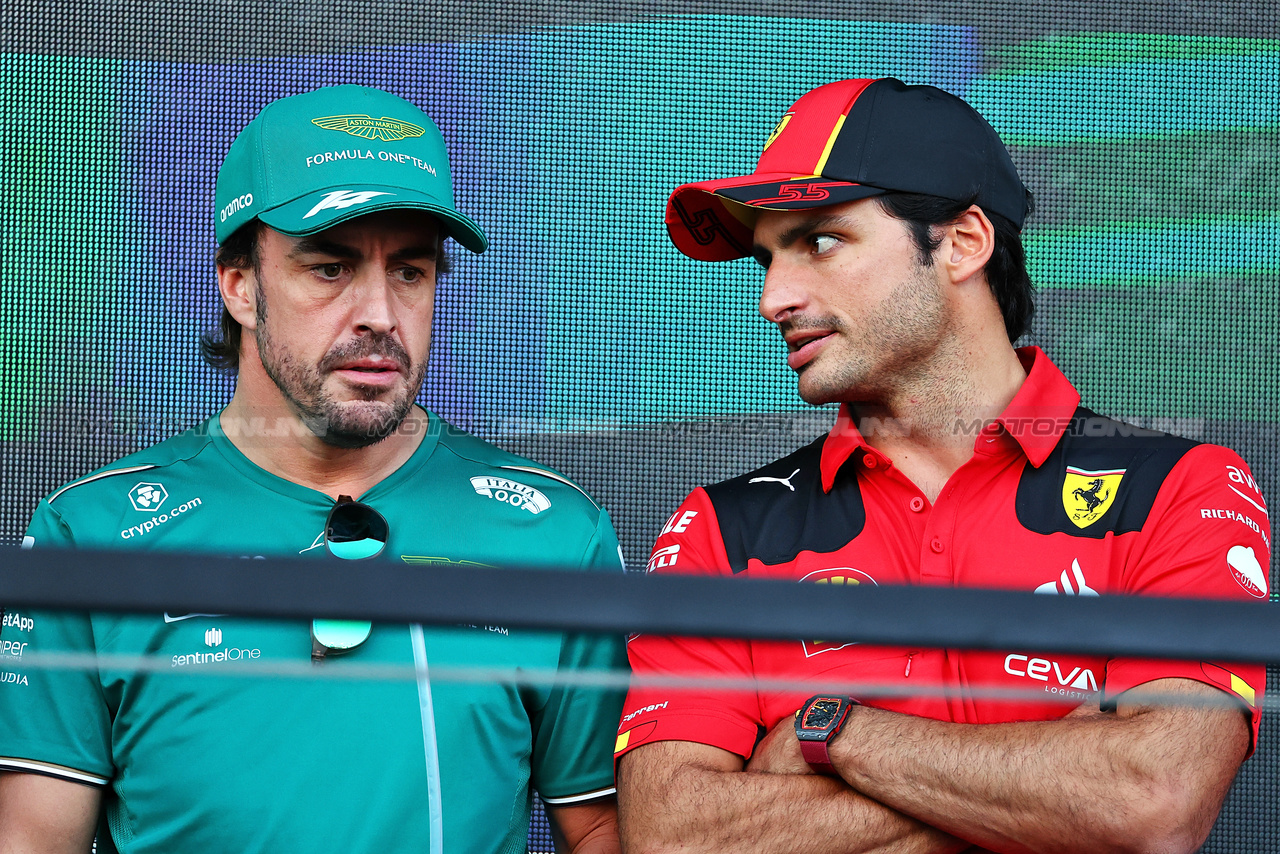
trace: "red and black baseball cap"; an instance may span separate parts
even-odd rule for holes
[[[680,251],[696,260],[729,260],[750,255],[757,209],[798,210],[821,207],[893,192],[925,194],[960,201],[971,200],[989,214],[1000,214],[1020,229],[1028,212],[1028,194],[999,135],[974,109],[956,96],[935,87],[907,85],[894,78],[842,80],[809,91],[791,106],[768,139],[752,175],[686,184],[676,189],[669,199],[665,219],[670,237]]]

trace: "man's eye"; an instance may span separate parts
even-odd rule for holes
[[[422,277],[422,271],[411,267],[400,268],[396,273],[400,280],[406,283],[413,283],[419,281]]]
[[[342,265],[338,263],[318,265],[315,269],[322,277],[330,279],[336,279],[342,274]]]
[[[812,238],[813,245],[815,252],[821,254],[835,248],[839,241],[835,237],[828,235],[818,235]]]

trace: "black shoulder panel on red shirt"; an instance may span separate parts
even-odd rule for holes
[[[1158,492],[1174,466],[1199,442],[1134,426],[1099,415],[1081,406],[1050,456],[1038,469],[1028,464],[1021,475],[1016,498],[1016,513],[1020,525],[1038,534],[1064,533],[1072,536],[1101,539],[1110,533],[1119,534],[1141,531],[1150,513]],[[1073,488],[1067,487],[1067,476],[1071,475]],[[1073,521],[1068,504],[1080,521]]]
[[[751,558],[772,566],[790,563],[803,551],[831,553],[845,546],[862,532],[866,516],[857,476],[840,477],[829,495],[823,491],[820,464],[825,435],[788,456],[746,474],[705,488],[716,512],[731,570],[735,574],[746,569]]]

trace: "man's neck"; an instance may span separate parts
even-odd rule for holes
[[[253,402],[253,395],[239,385],[234,396],[220,416],[220,424],[229,441],[254,464],[282,478],[333,497],[343,494],[358,497],[395,471],[414,454],[427,432],[429,419],[425,411],[414,405],[399,429],[383,440],[362,448],[340,448],[324,443],[282,402]]]
[[[889,458],[899,470],[922,490],[932,503],[953,474],[973,456],[975,439],[971,424],[992,422],[1008,407],[1027,375],[1014,349],[1006,343],[979,352],[967,350],[960,359],[939,359],[931,370],[921,374],[884,400],[851,404],[852,415],[866,442]]]

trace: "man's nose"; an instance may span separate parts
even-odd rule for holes
[[[775,259],[767,269],[758,307],[760,314],[767,320],[774,323],[780,323],[804,307],[807,298],[805,290],[795,268],[788,265],[783,261]]]
[[[357,329],[378,332],[389,332],[395,330],[397,323],[393,291],[390,283],[382,275],[364,274],[357,278],[353,292],[355,304],[353,308],[353,324]]]

